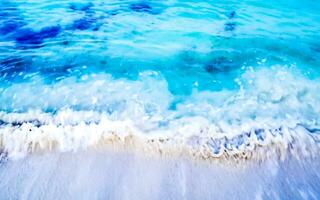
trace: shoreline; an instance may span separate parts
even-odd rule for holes
[[[294,156],[296,159],[315,158],[319,157],[319,143],[315,135],[291,134],[288,132],[276,137],[270,135],[262,140],[258,138],[255,134],[244,134],[231,138],[223,137],[219,138],[203,137],[204,138],[194,136],[185,138],[182,142],[180,138],[170,137],[152,137],[148,138],[137,135],[118,135],[114,133],[109,133],[97,134],[97,138],[84,145],[81,143],[81,139],[77,138],[77,134],[73,134],[68,143],[63,144],[61,138],[56,138],[49,134],[41,132],[35,135],[31,132],[24,132],[26,137],[21,137],[20,132],[0,135],[0,155],[13,159],[20,159],[31,154],[59,153],[63,152],[96,151],[110,151],[116,153],[123,153],[128,154],[132,153],[139,154],[146,157],[165,158],[182,158],[197,162],[218,163],[226,163],[230,162],[236,164],[250,161],[254,161],[262,162],[269,159],[285,160],[287,156]],[[13,142],[19,139],[19,143]],[[65,147],[71,147],[70,149]]]

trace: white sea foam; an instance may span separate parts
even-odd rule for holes
[[[166,81],[157,72],[144,72],[137,81],[131,81],[122,79],[116,80],[107,75],[91,75],[80,81],[73,78],[67,78],[52,85],[47,85],[38,81],[31,83],[16,84],[2,91],[0,104],[2,108],[12,109],[16,108],[18,112],[8,112],[4,111],[0,113],[0,138],[2,150],[12,157],[18,157],[30,152],[47,150],[74,151],[81,149],[104,146],[121,149],[131,149],[151,153],[170,155],[185,155],[207,159],[212,158],[229,156],[256,157],[267,157],[269,151],[273,154],[284,154],[279,152],[294,152],[300,155],[313,155],[319,153],[319,117],[320,109],[317,105],[320,100],[320,87],[317,80],[310,80],[292,69],[285,67],[276,66],[272,68],[265,68],[254,71],[249,69],[238,81],[241,90],[212,92],[208,91],[194,91],[192,95],[184,101],[178,104],[176,110],[170,110],[169,106],[174,97],[168,91]],[[56,108],[58,112],[52,113],[39,110],[42,108]]]

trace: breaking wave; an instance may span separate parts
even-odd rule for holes
[[[13,158],[20,157],[28,153],[52,150],[65,151],[75,151],[88,148],[110,148],[118,150],[132,150],[154,155],[180,155],[208,160],[219,158],[265,159],[270,156],[284,157],[287,153],[294,155],[313,156],[319,153],[319,117],[320,109],[317,105],[320,99],[318,80],[312,80],[307,78],[294,67],[274,66],[270,68],[249,69],[236,81],[240,88],[236,90],[208,91],[194,90],[191,96],[181,98],[178,102],[169,91],[165,80],[160,73],[153,71],[142,72],[137,80],[115,79],[106,74],[93,74],[87,75],[78,80],[73,77],[64,79],[54,84],[48,85],[39,80],[28,83],[15,84],[3,90],[0,103],[2,108],[6,108],[0,114],[0,143],[3,154]]]

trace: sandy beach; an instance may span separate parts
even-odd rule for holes
[[[17,160],[2,160],[0,167],[0,199],[127,199],[136,200],[149,199],[317,199],[320,191],[320,179],[318,171],[320,164],[318,157],[301,160],[288,156],[285,160],[271,159],[261,162],[249,161],[234,165],[229,163],[210,163],[193,161],[188,159],[170,158],[153,158],[134,153],[102,151],[93,151],[89,150],[81,152],[33,154]]]

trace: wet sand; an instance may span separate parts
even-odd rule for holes
[[[0,199],[131,199],[226,199],[320,199],[320,178],[317,172],[320,168],[319,158],[297,159],[289,155],[282,161],[275,159],[270,159],[261,162],[255,161],[249,161],[236,164],[221,162],[209,163],[180,158],[157,158],[147,157],[133,153],[88,150],[74,153],[55,153],[33,154],[17,160],[2,160],[0,167]]]

